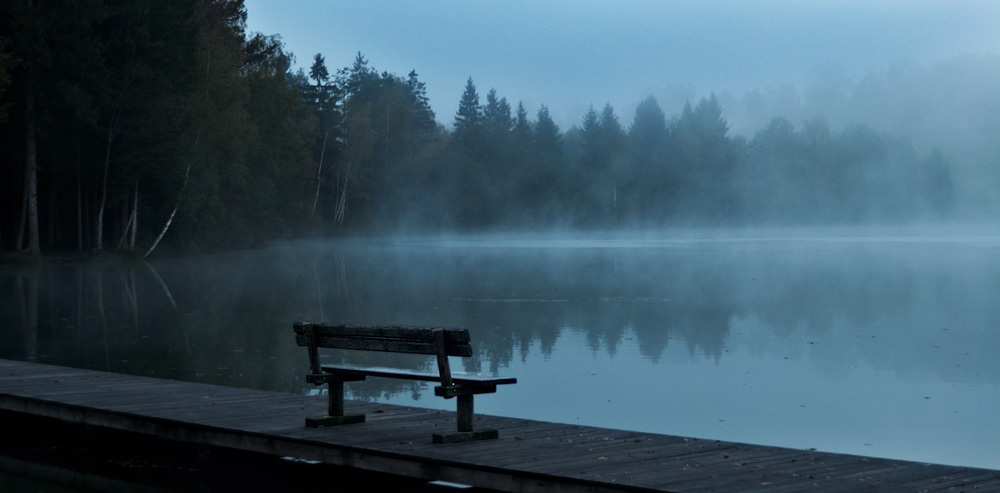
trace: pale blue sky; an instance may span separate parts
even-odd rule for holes
[[[521,99],[532,114],[544,103],[564,130],[580,121],[588,105],[613,104],[626,127],[636,104],[647,95],[657,96],[668,115],[677,114],[685,99],[702,97],[712,91],[740,98],[747,90],[785,85],[802,87],[821,77],[833,76],[856,80],[873,71],[883,71],[896,62],[923,64],[966,54],[995,54],[1000,52],[1000,1],[947,1],[821,1],[803,0],[733,1],[523,1],[483,2],[450,0],[429,2],[393,1],[246,0],[249,30],[269,34],[280,33],[300,65],[308,68],[315,53],[323,53],[331,71],[350,64],[360,50],[375,68],[403,76],[415,68],[427,85],[431,104],[441,122],[450,126],[467,77],[472,77],[482,98],[492,86],[515,105]]]

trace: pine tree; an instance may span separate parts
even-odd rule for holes
[[[666,156],[665,147],[667,136],[667,129],[664,112],[654,97],[650,95],[637,106],[633,122],[629,129],[628,140],[629,155],[627,161],[617,174],[619,215],[626,214],[634,220],[648,221],[662,215],[661,205],[667,200],[669,192],[663,189],[670,180],[666,175]]]
[[[719,140],[723,139],[728,131],[729,127],[726,120],[722,114],[722,109],[714,93],[711,93],[709,97],[701,99],[694,109],[693,114],[693,124],[697,131],[705,138],[711,140]]]
[[[601,134],[602,152],[601,156],[604,161],[599,166],[596,172],[598,176],[597,182],[602,185],[598,200],[602,214],[613,217],[617,208],[618,188],[617,170],[621,163],[621,156],[624,151],[624,132],[611,104],[607,102],[601,113],[599,125]]]
[[[436,128],[435,114],[431,108],[429,103],[429,99],[426,94],[426,86],[424,82],[419,81],[417,72],[411,69],[406,84],[413,99],[413,109],[414,127],[418,133],[426,135],[433,133]]]
[[[611,104],[606,104],[600,115],[591,105],[584,117],[581,131],[583,149],[581,173],[590,187],[585,198],[583,199],[586,216],[585,220],[591,223],[598,222],[606,222],[611,216],[616,204],[617,188],[614,166],[621,148],[622,130]]]
[[[562,137],[558,127],[552,119],[547,107],[543,104],[537,112],[536,122],[532,125],[532,144],[526,161],[529,167],[525,172],[522,202],[534,211],[534,219],[541,224],[551,224],[561,213],[559,205],[563,202],[563,196],[567,191],[565,171],[562,166]]]
[[[583,141],[583,162],[585,169],[593,168],[599,165],[601,160],[600,151],[602,147],[602,135],[598,113],[591,104],[586,113],[585,113],[581,129],[581,134]]]
[[[325,63],[325,58],[318,52],[314,57],[314,62],[310,69],[309,76],[316,81],[316,85],[320,86],[326,83],[329,78],[329,73]]]
[[[527,112],[522,102],[519,102],[515,115],[512,133],[515,147],[522,150],[527,150],[532,141],[532,125],[527,116]]]
[[[653,155],[659,151],[666,137],[667,130],[665,116],[663,111],[654,97],[650,95],[637,106],[635,116],[629,131],[629,136],[633,149],[643,156],[644,160],[651,159]],[[684,111],[690,112],[689,105]]]
[[[497,98],[496,89],[491,89],[487,95],[487,102],[483,109],[483,119],[487,132],[491,137],[508,133],[512,130],[513,122],[511,115],[511,107],[505,98]]]
[[[623,131],[616,114],[610,103],[606,103],[601,113],[600,120],[600,124],[601,130],[604,134],[608,144],[612,151],[616,151],[620,150]]]
[[[482,109],[476,88],[471,77],[467,81],[466,87],[461,97],[458,110],[454,120],[454,138],[458,144],[474,151],[481,141],[482,129]]]
[[[313,80],[315,85],[305,88],[310,100],[321,112],[329,109],[327,106],[333,103],[333,92],[334,86],[328,83],[330,79],[329,72],[325,64],[325,58],[318,52],[314,57],[314,61],[309,71],[309,78]]]
[[[534,133],[535,147],[538,152],[550,154],[558,158],[562,154],[560,130],[551,117],[548,109],[546,105],[542,105],[537,114],[536,122],[534,126]]]
[[[369,67],[368,62],[359,50],[351,68],[340,71],[340,77],[343,81],[342,84],[345,94],[345,100],[350,97],[355,96],[360,96],[373,87],[379,78],[377,71],[373,68]]]
[[[672,145],[674,153],[673,181],[677,184],[675,210],[684,209],[686,215],[716,220],[733,218],[735,212],[735,193],[732,186],[732,177],[736,162],[735,149],[727,135],[728,126],[722,114],[721,106],[713,93],[707,98],[702,98],[693,108],[688,102],[685,106],[681,116],[672,127]]]

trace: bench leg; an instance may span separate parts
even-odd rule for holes
[[[328,407],[328,414],[331,416],[344,416],[344,382],[339,380],[328,382],[328,394],[329,398]]]
[[[445,433],[437,433],[433,434],[432,439],[433,443],[452,443],[481,440],[494,439],[498,438],[498,431],[494,429],[481,429],[477,430],[473,428],[474,414],[474,394],[457,396],[457,432]]]
[[[473,431],[474,400],[473,401],[474,395],[461,395],[457,397],[457,427],[459,432],[469,432]]]
[[[329,398],[328,407],[328,415],[324,416],[317,416],[306,418],[306,427],[322,427],[365,422],[365,414],[344,414],[344,380],[332,380],[328,382],[328,394]]]

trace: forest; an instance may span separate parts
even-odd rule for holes
[[[28,0],[0,4],[0,251],[39,255],[50,252],[125,252],[146,256],[156,251],[205,251],[249,247],[283,237],[565,229],[596,230],[705,226],[891,223],[947,217],[957,199],[948,159],[939,150],[921,153],[904,137],[880,133],[860,124],[835,132],[820,114],[799,124],[778,116],[752,137],[732,136],[715,94],[690,102],[670,117],[652,95],[640,101],[633,116],[619,116],[610,104],[590,109],[579,124],[561,130],[544,104],[533,114],[490,88],[483,96],[469,77],[455,116],[436,116],[416,69],[402,76],[375,69],[361,53],[338,69],[316,53],[305,71],[284,47],[281,36],[247,32],[243,0]]]

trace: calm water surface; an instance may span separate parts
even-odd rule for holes
[[[183,380],[305,393],[315,390],[304,382],[306,351],[294,345],[291,322],[302,320],[443,325],[469,328],[477,355],[452,364],[467,371],[518,377],[519,383],[477,399],[477,412],[543,420],[970,466],[1000,468],[1000,428],[995,419],[1000,399],[1000,238],[993,229],[970,233],[898,234],[816,231],[740,232],[634,239],[502,238],[498,237],[288,242],[253,251],[135,263],[114,261],[0,270],[0,357]],[[350,386],[354,398],[446,409],[454,407],[422,383],[373,379]],[[330,352],[327,359],[430,369],[422,358]]]

